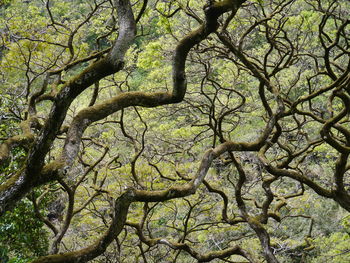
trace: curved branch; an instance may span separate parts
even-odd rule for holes
[[[63,161],[58,161],[49,166],[50,173],[56,176],[50,176],[45,179],[42,175],[45,173],[44,162],[46,156],[64,120],[69,107],[76,97],[87,88],[101,79],[118,71],[122,68],[124,56],[131,42],[134,38],[136,25],[133,17],[130,3],[126,0],[117,1],[120,29],[120,33],[117,40],[108,56],[92,64],[80,74],[74,77],[62,87],[61,91],[56,95],[49,117],[32,147],[24,167],[12,178],[7,182],[0,186],[0,215],[11,207],[34,187],[57,178],[58,175],[64,175],[66,172]],[[57,169],[54,172],[53,168]]]
[[[77,251],[43,257],[33,261],[33,263],[54,263],[63,262],[67,263],[84,262],[90,260],[103,253],[109,245],[120,232],[124,226],[128,212],[129,206],[132,202],[161,202],[172,199],[193,195],[202,183],[213,160],[230,149],[231,144],[225,143],[213,149],[210,149],[205,152],[195,177],[187,183],[181,186],[176,185],[164,190],[154,191],[142,190],[130,188],[115,201],[115,210],[113,218],[109,228],[101,238],[93,244],[83,249]],[[208,261],[212,260],[213,253],[204,257]],[[222,254],[228,256],[228,251],[233,254],[232,249],[227,250]]]

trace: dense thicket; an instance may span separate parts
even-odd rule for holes
[[[349,174],[350,134],[349,116],[350,110],[350,3],[345,0],[250,0],[199,1],[185,0],[86,0],[29,1],[9,0],[0,3],[0,242],[0,262],[9,262],[260,262],[348,262],[350,258],[350,178]]]

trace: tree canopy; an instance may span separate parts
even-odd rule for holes
[[[322,262],[348,262],[350,258],[350,165],[348,161],[350,152],[350,2],[345,0],[223,0],[219,1],[165,0],[34,0],[30,1],[8,0],[0,3],[0,242],[0,261],[9,262],[244,262]]]

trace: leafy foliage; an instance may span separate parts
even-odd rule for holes
[[[54,259],[60,262],[90,261],[97,262],[318,262],[348,262],[350,256],[349,243],[350,179],[349,175],[350,133],[349,2],[344,0],[208,1],[207,6],[201,1],[184,0],[166,1],[89,0],[85,1],[29,1],[11,0],[0,5],[0,165],[0,213],[15,207],[0,217],[0,244],[0,259],[10,262],[25,262],[37,257],[37,262]]]
[[[0,247],[2,262],[20,263],[25,262],[32,258],[44,255],[47,253],[49,241],[48,240],[48,233],[43,227],[43,222],[39,221],[35,216],[31,202],[27,200],[23,200],[18,204],[14,210],[6,213],[0,220]]]

